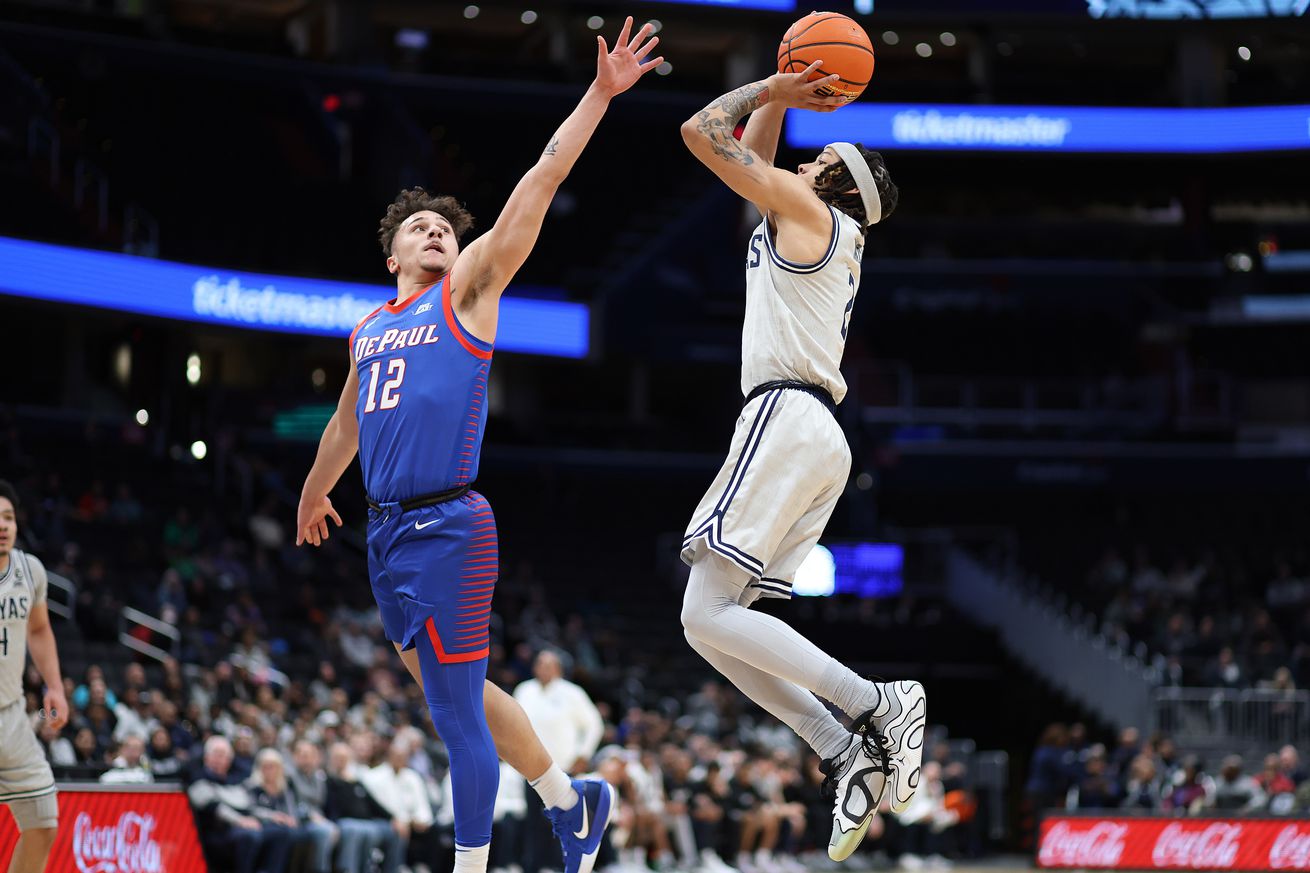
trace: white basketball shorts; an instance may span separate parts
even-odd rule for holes
[[[695,512],[685,534],[681,556],[688,565],[709,549],[736,563],[753,577],[750,585],[763,597],[790,598],[795,572],[818,541],[847,482],[851,463],[850,451],[844,435],[833,415],[818,399],[802,391],[781,388],[764,393],[745,406],[737,422],[729,455]]]

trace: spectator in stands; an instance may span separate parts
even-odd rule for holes
[[[690,811],[694,785],[691,775],[693,760],[690,753],[671,744],[666,744],[661,749],[663,784],[665,799],[663,814],[664,825],[671,835],[683,870],[692,870],[700,863]]]
[[[136,499],[127,483],[119,483],[116,488],[114,497],[108,508],[108,515],[110,520],[117,525],[125,526],[138,524],[141,520],[143,515],[143,508],[140,502]]]
[[[415,749],[415,743],[408,733],[402,732],[392,739],[383,762],[361,774],[361,781],[370,794],[390,813],[393,826],[407,847],[406,858],[419,867],[427,867],[436,863],[439,846],[433,841],[437,833],[433,829],[435,817],[426,787],[418,773],[408,766],[408,762]]]
[[[1307,770],[1301,765],[1299,753],[1295,746],[1288,744],[1279,749],[1279,770],[1285,776],[1296,786],[1298,787],[1307,780]]]
[[[1182,766],[1176,743],[1172,738],[1166,736],[1159,738],[1155,745],[1155,757],[1153,761],[1158,780],[1157,785],[1172,787],[1176,781],[1176,777]]]
[[[1183,612],[1176,612],[1170,616],[1162,633],[1156,643],[1156,649],[1168,656],[1180,656],[1194,644],[1195,638],[1188,626],[1188,618]]]
[[[924,763],[921,774],[922,781],[908,807],[896,817],[901,827],[901,866],[909,870],[918,870],[927,867],[934,869],[948,869],[951,865],[945,856],[950,851],[951,835],[959,820],[958,813],[947,809],[944,802],[945,791],[941,779],[941,768],[935,761]],[[1103,757],[1098,760],[1104,766]]]
[[[565,771],[575,775],[585,772],[603,734],[604,724],[599,712],[585,691],[564,677],[563,664],[557,652],[548,649],[538,652],[533,661],[533,677],[514,688],[513,696],[523,708],[533,728],[554,761]],[[528,807],[525,826],[524,873],[537,873],[544,868],[561,869],[558,844],[552,836],[540,799],[534,791],[524,794]]]
[[[77,762],[77,755],[72,742],[51,725],[50,719],[34,719],[37,735],[42,745],[52,766],[57,767],[74,766]]]
[[[1280,755],[1275,752],[1265,756],[1261,772],[1255,779],[1261,789],[1268,795],[1270,806],[1278,805],[1284,809],[1291,804],[1289,800],[1279,800],[1280,796],[1294,794],[1297,786],[1291,778],[1282,771]]]
[[[81,769],[91,774],[94,779],[107,768],[104,760],[103,753],[97,742],[95,733],[90,727],[84,726],[76,729],[73,742],[76,758],[76,765]]]
[[[1208,806],[1223,811],[1251,812],[1264,807],[1267,797],[1259,782],[1255,778],[1243,774],[1242,769],[1243,764],[1241,756],[1231,755],[1222,760],[1219,778],[1215,782],[1214,795],[1209,799]]]
[[[134,685],[129,685],[125,689],[122,697],[113,709],[116,724],[113,738],[116,742],[120,742],[129,735],[144,739],[147,735],[147,725],[151,718],[150,711],[152,699],[149,691],[143,691]]]
[[[1082,777],[1074,787],[1070,797],[1071,802],[1069,808],[1080,810],[1108,809],[1118,806],[1120,801],[1120,790],[1110,775],[1104,747],[1096,745],[1086,761]]]
[[[187,760],[176,750],[169,733],[163,726],[158,726],[150,734],[149,755],[154,776],[159,781],[181,781]]]
[[[252,729],[242,725],[234,731],[232,737],[232,744],[234,752],[231,764],[231,769],[234,780],[245,781],[253,774],[256,749],[256,738]]]
[[[98,699],[112,707],[117,704],[117,696],[106,686],[103,670],[98,664],[92,664],[86,668],[83,684],[79,685],[70,698],[70,703],[74,709],[83,710],[91,702],[93,689],[99,689]]]
[[[406,849],[398,826],[394,827],[389,813],[359,780],[359,767],[351,747],[343,742],[336,742],[330,747],[328,774],[326,783],[327,815],[339,828],[340,836],[337,865],[345,873],[365,873],[374,848],[384,851],[383,873],[397,873]]]
[[[1242,668],[1235,660],[1233,649],[1229,646],[1224,646],[1219,652],[1216,660],[1207,666],[1202,677],[1203,684],[1209,687],[1239,688],[1243,686],[1245,679]]]
[[[100,776],[100,783],[125,784],[153,783],[154,779],[149,758],[145,755],[146,749],[144,740],[135,733],[125,737],[119,747],[117,756],[113,758],[110,769]]]
[[[287,772],[287,776],[298,801],[310,814],[311,819],[318,820],[324,816],[327,804],[327,775],[322,766],[322,755],[318,745],[303,738],[296,741],[292,750],[292,766]]]
[[[288,830],[293,850],[303,846],[308,855],[308,873],[330,873],[331,854],[337,830],[328,823],[314,821],[308,810],[302,806],[288,782],[282,757],[275,749],[265,747],[257,754],[255,773],[246,783],[255,802],[254,814],[268,827],[280,827]]]
[[[1025,792],[1034,811],[1062,807],[1070,781],[1069,764],[1065,761],[1068,748],[1068,732],[1063,724],[1053,723],[1046,728],[1032,757]]]
[[[1209,805],[1214,794],[1214,781],[1203,771],[1200,759],[1193,755],[1184,760],[1181,773],[1176,784],[1166,793],[1162,800],[1162,808],[1167,811],[1180,811],[1190,814],[1196,814]]]
[[[1157,777],[1156,765],[1150,756],[1143,754],[1132,761],[1128,769],[1128,777],[1124,789],[1124,796],[1121,804],[1122,808],[1149,811],[1157,810],[1161,804],[1160,781]]]
[[[1129,726],[1122,729],[1120,733],[1118,744],[1109,763],[1109,771],[1113,778],[1122,779],[1126,774],[1129,766],[1142,752],[1141,738],[1139,728]]]
[[[705,873],[738,873],[735,869],[722,860],[722,853],[727,851],[728,838],[727,827],[729,823],[727,817],[731,794],[730,785],[717,761],[710,761],[706,767],[703,778],[692,786],[690,814],[699,856],[701,870]],[[821,822],[830,823],[831,803],[824,801]],[[817,770],[817,759],[813,768]],[[820,782],[824,777],[819,773]]]
[[[211,853],[231,855],[236,873],[254,873],[258,871],[281,873],[285,870],[290,847],[290,833],[286,828],[266,826],[254,815],[255,803],[246,787],[233,779],[230,771],[233,755],[231,743],[222,736],[211,736],[204,744],[202,772],[188,790],[188,796],[195,812],[203,846]]]

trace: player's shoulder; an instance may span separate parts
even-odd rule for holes
[[[19,558],[34,575],[44,576],[47,572],[44,563],[35,555],[25,550],[14,549],[10,556]]]

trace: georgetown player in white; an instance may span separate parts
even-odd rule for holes
[[[0,802],[8,805],[21,834],[8,867],[9,873],[32,873],[43,870],[56,835],[58,808],[52,771],[34,733],[25,708],[22,681],[29,649],[48,690],[43,698],[44,714],[58,730],[69,718],[55,642],[46,604],[47,574],[40,560],[16,548],[18,495],[9,483],[0,479]]]
[[[891,809],[903,812],[918,785],[925,716],[925,694],[919,682],[874,683],[859,677],[780,620],[748,609],[760,597],[790,598],[793,575],[820,536],[848,479],[851,453],[834,414],[847,389],[839,368],[859,280],[865,232],[894,211],[898,195],[880,155],[852,143],[833,143],[794,174],[771,165],[786,108],[832,111],[845,101],[819,93],[836,75],[806,83],[819,61],[800,74],[778,74],[721,96],[681,126],[687,147],[730,188],[754,204],[764,219],[753,234],[747,253],[742,389],[746,399],[726,462],[694,514],[683,544],[682,558],[692,567],[681,616],[692,647],[759,705],[787,724],[824,759],[825,786],[835,793],[829,856],[842,861],[858,846],[889,782]],[[813,695],[829,700],[853,719],[853,736]],[[741,142],[733,136],[737,124],[753,112]]]

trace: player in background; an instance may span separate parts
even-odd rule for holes
[[[9,873],[32,873],[43,870],[57,835],[58,804],[53,774],[25,711],[22,681],[28,650],[46,685],[42,714],[57,731],[67,723],[68,711],[54,633],[50,622],[46,599],[48,579],[45,567],[36,557],[16,548],[18,497],[14,487],[0,479],[0,803],[7,804],[21,834],[9,863]]]
[[[892,810],[905,810],[918,783],[925,715],[925,693],[918,682],[870,683],[826,654],[780,619],[748,609],[760,597],[790,598],[793,575],[818,540],[848,479],[851,453],[836,418],[836,406],[847,390],[839,367],[858,284],[866,231],[893,212],[899,196],[880,155],[853,143],[833,143],[794,173],[772,165],[786,109],[833,111],[845,100],[820,94],[836,75],[806,83],[820,60],[798,74],[778,74],[722,95],[682,125],[683,139],[694,155],[734,191],[753,203],[764,219],[754,232],[747,251],[742,390],[746,397],[727,460],[694,514],[684,540],[682,557],[691,567],[681,618],[690,645],[759,705],[787,724],[822,757],[826,788],[835,792],[830,857],[845,860],[860,842],[890,781]],[[814,697],[818,694],[852,717],[854,736]],[[733,132],[746,114],[752,114],[740,142]]]
[[[421,189],[403,191],[383,218],[379,236],[398,289],[396,298],[365,318],[351,336],[351,368],[336,411],[323,434],[316,459],[303,487],[297,522],[297,541],[318,545],[328,534],[327,518],[342,524],[327,495],[358,451],[370,508],[368,529],[370,577],[386,633],[425,692],[433,720],[450,753],[456,841],[456,873],[485,872],[499,771],[497,749],[537,790],[563,846],[565,873],[590,872],[611,811],[613,791],[603,780],[570,780],[544,749],[523,712],[511,697],[486,680],[490,604],[498,567],[495,521],[486,499],[470,489],[477,472],[486,411],[486,389],[501,294],[533,248],[549,205],[613,99],[664,59],[647,59],[657,42],[648,23],[629,41],[632,19],[628,17],[612,52],[598,36],[597,76],[572,114],[563,122],[536,163],[518,183],[493,227],[461,252],[459,240],[473,218],[452,198],[432,197]]]

